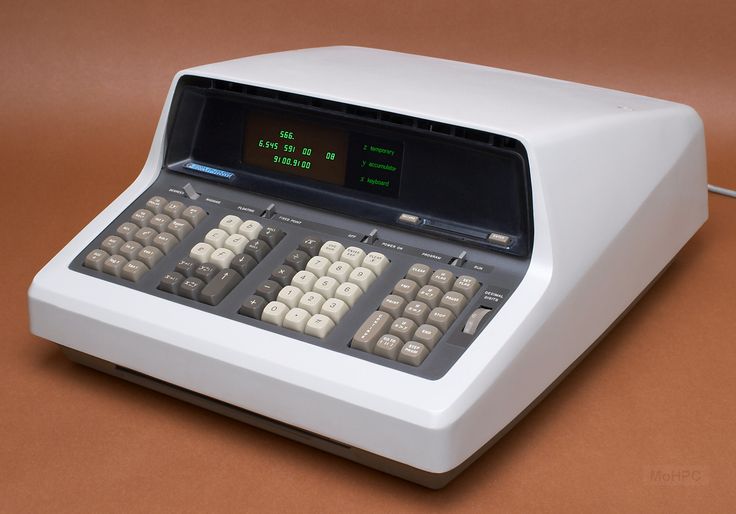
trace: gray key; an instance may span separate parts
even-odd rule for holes
[[[178,293],[180,296],[195,300],[198,300],[199,292],[205,287],[205,283],[200,279],[195,277],[191,277],[183,280],[179,286]]]
[[[152,245],[158,248],[166,255],[179,243],[176,237],[166,232],[162,232],[155,236],[152,242]]]
[[[137,225],[142,228],[148,226],[150,219],[154,217],[154,213],[146,209],[138,209],[131,217],[131,221]]]
[[[189,222],[192,226],[196,227],[207,215],[206,211],[202,208],[198,206],[189,206],[181,213],[181,218]]]
[[[146,208],[156,214],[160,214],[163,210],[168,201],[164,198],[160,196],[154,196],[148,200],[146,204]]]
[[[131,260],[122,268],[120,276],[125,279],[133,282],[137,282],[149,269],[145,264],[137,260]]]
[[[168,215],[164,214],[157,214],[148,221],[148,226],[154,229],[159,232],[165,231],[167,226],[172,220]]]
[[[259,234],[258,238],[264,241],[272,248],[273,248],[285,237],[286,233],[280,229],[276,227],[264,227]]]
[[[222,269],[202,290],[199,297],[201,302],[211,305],[218,305],[226,295],[231,292],[234,287],[241,281],[242,277],[236,272],[231,269]]]
[[[427,285],[432,274],[432,269],[428,265],[417,263],[410,267],[405,277],[405,278],[410,279],[416,282],[421,286]]]
[[[465,297],[469,299],[477,292],[480,287],[478,280],[470,276],[464,275],[459,277],[455,282],[452,289],[457,292],[462,293]]]
[[[442,296],[442,292],[437,286],[427,285],[422,287],[416,295],[416,299],[425,303],[432,308],[438,307]]]
[[[318,255],[323,242],[316,238],[308,237],[303,239],[299,245],[299,250],[303,251],[309,255],[310,257],[314,257]]]
[[[180,285],[186,278],[185,276],[177,272],[172,272],[164,275],[159,284],[157,289],[170,293],[177,294]]]
[[[386,296],[379,307],[379,310],[386,312],[394,318],[402,317],[407,302],[405,299],[397,295],[393,294]]]
[[[180,241],[193,230],[193,226],[187,221],[183,219],[175,219],[169,223],[165,231],[176,236]]]
[[[138,253],[142,250],[143,246],[139,243],[135,241],[130,241],[123,244],[120,248],[118,253],[124,257],[129,260],[133,260],[137,258]]]
[[[292,267],[298,271],[301,271],[305,269],[310,257],[307,253],[301,250],[294,250],[285,259],[284,263]]]
[[[171,201],[164,207],[163,212],[167,215],[174,219],[176,218],[180,218],[185,208],[185,206],[182,202],[178,201]]]
[[[218,267],[211,263],[204,263],[199,265],[198,265],[194,272],[194,276],[208,283],[217,275],[219,271]]]
[[[393,289],[392,293],[399,296],[403,298],[408,302],[413,301],[416,295],[419,290],[419,285],[412,280],[408,279],[400,279],[396,284]]]
[[[454,316],[459,316],[462,311],[467,303],[467,298],[462,294],[456,291],[450,291],[443,296],[440,302],[439,306],[446,308],[453,312]]]
[[[351,342],[351,347],[367,352],[372,352],[376,343],[381,336],[386,333],[393,320],[390,315],[382,311],[374,311],[357,330]]]
[[[434,349],[435,346],[442,336],[442,332],[435,326],[427,324],[423,324],[417,328],[413,338],[413,341],[421,343],[430,350]]]
[[[187,277],[191,277],[198,265],[198,263],[189,257],[184,257],[178,261],[175,267],[175,271]]]
[[[263,241],[259,239],[248,241],[245,249],[245,253],[249,255],[259,262],[270,252],[271,248]]]
[[[135,224],[131,222],[125,222],[118,227],[115,234],[125,241],[132,241],[136,233],[140,228]]]
[[[405,342],[411,340],[411,339],[417,328],[417,324],[413,321],[404,317],[400,317],[395,320],[389,329],[389,333],[398,337]]]
[[[373,352],[376,355],[391,359],[392,360],[396,360],[401,349],[404,343],[401,339],[393,335],[387,334],[379,338],[375,345]]]
[[[448,292],[451,288],[455,280],[454,274],[450,271],[446,270],[436,270],[432,275],[429,280],[429,284],[437,287],[444,293]]]
[[[238,254],[231,262],[229,267],[237,272],[244,277],[254,269],[258,263],[254,258],[249,255],[245,254]]]
[[[262,313],[267,303],[265,299],[256,295],[252,295],[246,299],[241,306],[238,312],[241,314],[251,318],[257,319],[261,319]]]
[[[104,260],[102,271],[108,274],[120,277],[119,276],[123,268],[127,263],[127,259],[119,255],[113,255]]]
[[[422,363],[429,353],[429,350],[421,343],[414,341],[410,341],[403,345],[398,356],[398,361],[404,363],[414,366],[418,366]]]
[[[100,245],[100,249],[105,251],[110,255],[118,253],[118,251],[125,242],[121,237],[117,236],[109,236],[104,239]]]
[[[163,253],[157,248],[153,246],[145,246],[138,254],[137,259],[142,262],[151,269],[163,256]]]
[[[149,227],[144,227],[146,228],[141,228],[135,233],[134,240],[141,244],[143,246],[148,246],[152,244],[154,239],[158,234],[157,231]]]
[[[102,271],[104,263],[109,256],[110,256],[108,252],[99,249],[95,249],[88,253],[84,260],[83,265],[88,268],[93,269],[97,271]]]
[[[452,323],[455,319],[455,315],[449,310],[443,307],[437,307],[430,312],[426,322],[438,328],[444,333],[448,330]]]
[[[403,312],[403,316],[413,321],[418,325],[423,324],[426,320],[430,312],[431,308],[426,304],[420,301],[413,301],[408,304]]]

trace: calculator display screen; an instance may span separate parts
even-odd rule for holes
[[[394,197],[398,196],[400,183],[403,148],[403,143],[322,125],[274,113],[253,110],[246,114],[242,162],[247,165],[329,183],[375,194]]]

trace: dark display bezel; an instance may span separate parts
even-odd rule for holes
[[[185,168],[188,163],[197,162],[232,172],[232,178],[206,177],[246,190],[322,208],[385,225],[402,226],[399,217],[403,212],[417,215],[421,221],[418,225],[403,227],[431,235],[523,257],[530,255],[533,235],[530,180],[525,148],[515,139],[435,122],[297,95],[197,77],[183,77],[178,84],[169,119],[165,164],[168,169],[201,177],[202,173]],[[339,129],[394,141],[401,141],[404,149],[400,193],[397,199],[246,165],[242,160],[244,116],[248,109],[270,112]],[[507,245],[489,242],[487,238],[491,231],[511,236]]]

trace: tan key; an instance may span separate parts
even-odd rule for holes
[[[351,342],[351,347],[359,349],[366,352],[372,352],[375,345],[379,338],[387,332],[393,321],[390,315],[382,311],[375,311],[365,321],[356,332]]]

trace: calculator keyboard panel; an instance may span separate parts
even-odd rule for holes
[[[434,251],[408,252],[402,246],[344,229],[278,215],[269,217],[260,209],[220,202],[208,203],[209,198],[189,199],[176,189],[151,190],[125,210],[71,265],[72,269],[217,315],[429,379],[436,379],[445,374],[478,334],[467,327],[483,327],[477,321],[492,318],[517,284],[500,275],[494,279],[493,266],[471,264],[444,258],[439,263]]]

